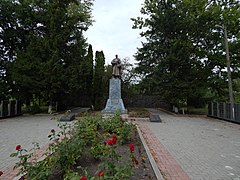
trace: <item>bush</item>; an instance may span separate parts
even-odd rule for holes
[[[23,149],[20,145],[16,148],[16,152],[11,154],[11,156],[19,158],[19,161],[14,168],[20,168],[19,174],[25,174],[26,179],[78,179],[82,177],[85,177],[93,179],[97,179],[104,176],[104,179],[128,179],[132,174],[132,167],[134,166],[132,162],[137,163],[136,159],[133,154],[132,149],[129,155],[129,159],[123,163],[119,163],[121,156],[116,150],[121,144],[128,143],[132,136],[132,135],[136,134],[136,128],[133,124],[125,122],[119,115],[116,115],[112,118],[108,119],[104,119],[100,116],[92,117],[85,117],[80,119],[79,121],[72,125],[65,123],[59,123],[60,132],[56,132],[53,128],[51,131],[49,137],[51,143],[46,153],[45,152],[46,157],[43,161],[31,160],[39,146],[34,146],[34,148],[29,151]],[[82,159],[91,157],[99,164],[95,173],[89,174],[79,161]]]

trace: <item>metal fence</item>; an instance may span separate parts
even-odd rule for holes
[[[234,117],[235,118],[231,117],[231,107],[230,103],[225,103],[213,102],[209,102],[208,105],[208,116],[223,119],[229,121],[240,123],[240,104],[234,104]]]
[[[8,117],[13,116],[20,115],[22,114],[21,107],[21,101],[13,100],[9,101],[6,100],[2,101],[0,103],[0,118]]]

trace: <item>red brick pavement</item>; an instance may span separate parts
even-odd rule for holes
[[[140,124],[138,125],[149,148],[152,155],[155,160],[160,171],[165,180],[190,180],[189,176],[185,173],[181,167],[168,151],[160,142],[157,138],[145,124]]]

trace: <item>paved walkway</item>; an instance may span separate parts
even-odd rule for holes
[[[209,180],[240,180],[240,125],[230,123],[214,119],[199,117],[176,116],[165,113],[165,112],[154,109],[149,110],[160,115],[163,122],[161,123],[155,123],[147,121],[138,122],[140,128],[147,139],[147,143],[150,145],[150,149],[165,179],[178,179]]]
[[[15,164],[16,160],[8,155],[15,151],[15,147],[19,144],[25,149],[29,149],[33,147],[31,142],[35,142],[39,143],[40,147],[48,143],[48,135],[51,129],[57,129],[57,124],[58,124],[56,120],[51,120],[51,118],[55,116],[49,115],[24,115],[22,116],[4,119],[0,119],[0,171],[4,172],[10,168]]]
[[[48,136],[50,133],[51,129],[56,129],[54,130],[59,131],[57,118],[59,120],[62,115],[37,114],[39,115],[26,115],[9,118],[4,119],[0,119],[0,171],[3,171],[4,173],[0,180],[5,179],[3,180],[13,179],[12,177],[17,173],[11,170],[17,161],[16,158],[9,157],[12,152],[16,152],[15,148],[18,144],[22,146],[22,148],[29,150],[29,149],[33,148],[33,142],[39,143],[41,150],[37,152],[41,155],[47,147],[49,142]],[[78,107],[71,110],[72,113],[77,113],[86,111],[90,108],[82,108]],[[67,123],[72,123],[73,121]],[[67,122],[60,122],[65,123]]]
[[[159,114],[163,122],[161,123],[151,122],[142,120],[137,122],[146,140],[150,150],[153,155],[162,174],[165,179],[178,180],[186,179],[201,180],[240,180],[240,125],[230,123],[214,119],[199,117],[175,116],[166,113],[155,109],[149,109],[153,112]],[[48,140],[47,136],[51,129],[57,129],[57,121],[50,120],[52,116],[48,115],[36,115],[34,116],[24,116],[0,120],[0,171],[5,171],[15,163],[13,159],[9,157],[10,153],[15,151],[15,147],[17,144],[21,144],[23,148],[30,149],[32,142],[38,142],[42,145],[46,144]]]

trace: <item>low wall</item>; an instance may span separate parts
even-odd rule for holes
[[[137,107],[154,108],[162,108],[168,110],[172,110],[172,106],[162,100],[160,95],[135,95],[137,94],[129,96],[130,95],[124,96],[122,96],[123,101],[126,108],[131,107]],[[87,96],[80,96],[76,98],[71,100],[70,99],[68,105],[72,106],[81,107],[89,107],[92,105],[91,102],[91,98]],[[105,104],[108,98],[109,97],[105,97],[105,101],[104,102],[103,107],[105,107]]]
[[[171,110],[172,109],[171,105],[162,100],[160,95],[132,95],[134,96],[123,97],[123,100],[126,107],[137,107],[154,108],[162,108],[167,110]]]

